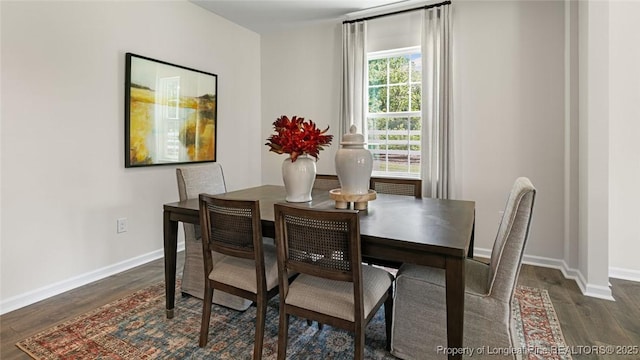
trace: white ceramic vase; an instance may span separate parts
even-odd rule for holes
[[[290,157],[284,160],[282,167],[282,173],[286,194],[285,200],[288,202],[307,202],[312,200],[311,194],[316,174],[316,160],[306,155],[300,155],[294,163]]]
[[[357,133],[356,125],[352,125],[350,129],[349,133],[343,135],[342,148],[337,151],[335,158],[335,162],[336,172],[340,181],[342,194],[357,195],[364,195],[368,194],[373,164],[373,158],[371,152],[364,147],[365,143],[363,135]]]

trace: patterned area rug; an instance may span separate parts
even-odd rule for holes
[[[524,351],[523,358],[530,360],[538,359],[553,360],[568,360],[572,359],[570,351],[565,342],[558,319],[547,291],[548,290],[520,286],[516,290],[514,303],[512,307],[513,311],[513,317],[518,325],[516,330]]]
[[[19,342],[17,346],[35,359],[251,359],[253,346],[255,307],[251,307],[243,313],[214,305],[208,345],[204,348],[198,347],[201,312],[201,301],[195,298],[177,296],[174,319],[166,319],[164,308],[165,304],[164,287],[161,283],[138,292],[69,321],[65,322]],[[564,347],[564,341],[555,313],[546,290],[518,287],[514,311],[518,324],[518,332],[529,359],[570,359],[570,357],[551,357],[548,349]],[[288,355],[289,359],[353,359],[353,339],[350,333],[326,326],[320,331],[316,325],[308,326],[305,319],[298,319],[292,316],[290,321]],[[366,329],[366,341],[365,358],[370,359],[396,359],[385,350],[384,312],[382,308]],[[269,303],[265,333],[263,359],[275,359],[277,354],[278,306],[277,298]]]

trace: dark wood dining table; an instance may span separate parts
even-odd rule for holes
[[[377,194],[377,198],[368,204],[368,209],[359,211],[362,255],[375,260],[415,264],[445,269],[446,275],[447,344],[451,348],[463,348],[463,338],[465,277],[465,259],[473,242],[475,218],[475,202],[470,201],[417,198],[399,195]],[[174,314],[178,222],[199,224],[199,211],[198,198],[183,201],[164,204],[164,238],[166,305],[166,316],[171,319]],[[264,236],[274,237],[274,212],[273,203],[284,202],[285,191],[283,186],[265,185],[219,194],[228,199],[260,200],[261,218]],[[292,204],[298,206],[322,209],[332,209],[336,206],[326,190],[313,190],[311,202]],[[457,359],[461,356],[449,354],[449,359]]]

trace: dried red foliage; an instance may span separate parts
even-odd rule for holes
[[[281,154],[285,153],[290,155],[292,162],[296,161],[297,157],[301,155],[306,154],[318,159],[319,151],[323,151],[324,147],[330,145],[334,135],[325,135],[329,129],[329,125],[325,130],[318,129],[315,123],[311,120],[305,121],[304,118],[295,116],[291,119],[284,115],[273,123],[275,133],[268,138],[266,145],[270,147],[269,151]]]

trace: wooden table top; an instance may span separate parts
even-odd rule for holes
[[[436,199],[384,194],[377,194],[377,198],[369,203],[368,210],[359,210],[361,236],[363,240],[373,243],[377,241],[393,242],[394,246],[404,249],[413,249],[419,252],[466,258],[474,223],[475,202],[469,201]],[[261,218],[263,222],[274,222],[273,204],[280,202],[295,206],[325,209],[335,209],[335,202],[330,198],[328,190],[314,190],[311,203],[288,203],[284,201],[285,191],[283,186],[265,185],[261,186],[229,192],[219,195],[228,199],[251,200],[260,200]],[[170,207],[173,212],[194,215],[199,211],[197,198],[165,205],[165,209]]]

